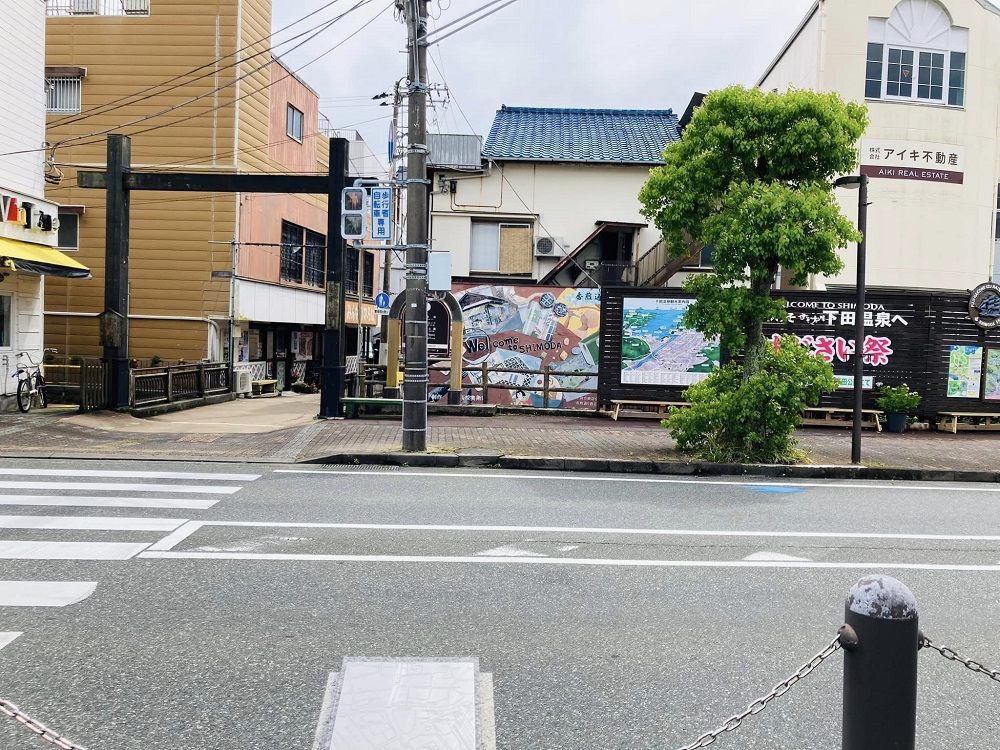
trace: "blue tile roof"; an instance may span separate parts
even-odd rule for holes
[[[671,110],[560,109],[515,107],[504,106],[498,111],[483,151],[484,158],[502,160],[615,163],[661,163],[662,151],[666,145],[679,139],[678,118]]]

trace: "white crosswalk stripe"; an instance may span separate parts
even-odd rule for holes
[[[48,490],[105,491],[152,492],[187,494],[234,494],[240,490],[241,486],[225,485],[186,485],[134,483],[71,482],[25,481],[0,481],[0,489]]]
[[[194,480],[205,481],[223,481],[250,482],[260,478],[260,474],[238,474],[194,472],[140,471],[108,470],[46,469],[38,469],[6,468],[0,467],[0,476],[19,476],[24,477],[35,476],[83,478],[87,477],[104,478],[163,479]]]
[[[19,632],[0,632],[0,650],[11,643],[23,633]]]

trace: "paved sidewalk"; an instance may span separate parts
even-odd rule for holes
[[[242,460],[290,463],[336,456],[338,461],[351,457],[364,464],[366,455],[399,452],[401,444],[399,418],[320,421],[313,419],[319,408],[318,396],[286,394],[280,398],[236,401],[145,419],[110,413],[80,415],[70,409],[34,410],[27,415],[0,413],[0,456],[139,458],[190,460]],[[677,452],[668,432],[654,420],[612,420],[592,417],[507,415],[491,417],[430,416],[427,451],[432,454],[473,453],[514,456],[609,459],[686,463],[688,459]],[[913,432],[900,435],[864,432],[863,459],[867,466],[968,471],[995,471],[1000,469],[1000,434]],[[850,431],[841,429],[814,428],[799,430],[799,442],[812,465],[849,465]]]

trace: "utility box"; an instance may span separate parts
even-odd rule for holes
[[[428,291],[451,291],[452,276],[451,265],[451,257],[449,252],[432,251],[428,255]]]

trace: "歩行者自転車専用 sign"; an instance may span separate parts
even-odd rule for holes
[[[952,184],[964,184],[965,154],[963,147],[951,144],[879,139],[862,139],[860,153],[860,169],[862,174],[872,178],[913,180]]]

